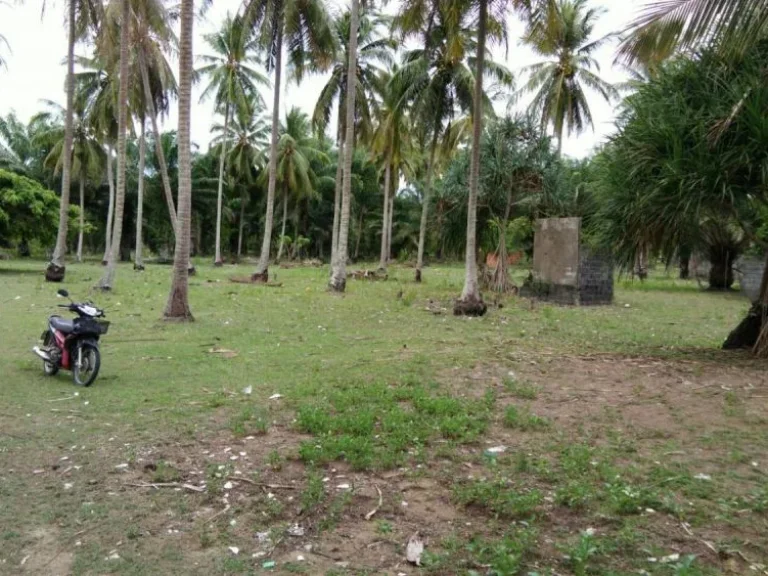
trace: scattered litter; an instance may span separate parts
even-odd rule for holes
[[[270,569],[275,567],[276,565],[275,561],[265,561],[262,565],[263,568],[266,569]]]
[[[627,303],[627,304],[624,305],[625,308],[630,308],[631,306],[631,305]]]
[[[337,487],[337,489],[342,490],[348,490],[350,489],[350,485],[346,483],[342,483],[344,484],[339,484]]]
[[[229,481],[224,484],[224,489],[227,490],[231,490],[233,487],[233,483]]]
[[[378,486],[378,485],[373,484],[378,494],[378,503],[376,507],[365,515],[365,520],[370,520],[378,511],[381,507],[383,503],[383,496],[381,491]]]
[[[245,452],[239,452],[239,455],[242,457],[244,457],[248,454]]]
[[[645,511],[646,513],[651,514],[655,514],[655,510],[651,508],[646,508]]]
[[[242,391],[243,394],[250,395],[252,394],[252,386],[246,386]]]
[[[74,545],[77,547],[79,547],[83,544],[82,543],[79,539],[78,541],[76,541]]]
[[[751,462],[752,467],[758,467],[758,462],[754,461]]]
[[[707,481],[711,481],[712,479],[710,475],[700,473],[694,476],[694,478],[698,480]]]
[[[271,500],[276,498],[274,494],[270,492],[270,493],[267,494],[267,498]]]
[[[20,565],[20,566],[24,566],[25,565],[27,561],[30,557],[31,556],[27,555],[21,560]],[[18,300],[18,297],[17,298]]]
[[[240,458],[236,455],[232,455],[231,457],[230,455],[230,460],[233,461],[239,460],[237,459]]]
[[[485,452],[488,454],[500,454],[505,452],[507,448],[504,446],[497,446],[487,449]]]
[[[67,490],[71,489],[73,487],[73,483],[65,483],[64,485],[64,489]]]
[[[231,519],[229,524],[231,525],[229,526],[235,526],[237,522],[235,519]]]
[[[118,555],[117,551],[111,551],[107,559],[108,560],[119,560],[120,558],[119,553]]]
[[[258,542],[263,544],[268,543],[271,541],[270,537],[270,533],[265,531],[266,532],[257,532],[256,535]]]
[[[266,555],[266,552],[262,552],[264,551],[260,552],[257,552],[252,554],[252,558],[258,558],[262,557]]]
[[[42,469],[35,469],[37,470],[33,470],[33,474],[37,475],[40,474],[41,474],[45,471]]]
[[[276,400],[282,398],[283,396],[282,394],[276,393],[269,397],[270,400]]]
[[[297,561],[304,561],[305,559],[306,558],[302,555],[297,555]]]
[[[406,501],[401,501],[401,506],[404,507],[408,507],[408,502]]]
[[[128,463],[122,463],[114,467],[119,470],[127,469],[129,466],[129,464]]]
[[[408,562],[420,566],[421,564],[421,559],[424,549],[424,544],[418,532],[416,532],[408,540],[406,548],[406,558]]]
[[[240,550],[238,549],[240,548],[233,546],[231,546],[227,549],[234,555],[238,555]]]
[[[659,559],[659,562],[665,564],[678,561],[680,557],[680,554],[676,553],[663,557]]]
[[[305,529],[297,524],[293,525],[287,529],[287,533],[291,536],[298,537],[302,537],[305,533]]]
[[[345,569],[349,567],[350,563],[345,561],[339,561],[335,563],[335,565],[341,568]]]
[[[594,536],[596,532],[595,528],[589,527],[585,530],[585,534],[588,536]]]
[[[304,546],[304,548],[307,552],[311,552],[313,548],[313,546],[312,544],[308,544]]]

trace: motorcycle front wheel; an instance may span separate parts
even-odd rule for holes
[[[59,365],[53,362],[43,361],[43,368],[45,376],[54,376],[58,373],[59,369]],[[49,348],[54,345],[54,340],[49,330],[46,334],[43,343],[44,347]]]
[[[89,342],[84,342],[77,345],[74,350],[73,365],[72,371],[74,383],[79,386],[87,387],[91,385],[97,377],[100,367],[100,353],[98,347]]]

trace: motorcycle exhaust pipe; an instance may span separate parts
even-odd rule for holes
[[[37,346],[34,346],[32,350],[33,352],[43,360],[49,362],[53,362],[49,354],[45,351],[41,349]]]

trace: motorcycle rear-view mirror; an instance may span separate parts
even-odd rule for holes
[[[58,297],[67,298],[69,297],[69,294],[67,290],[63,289],[59,289],[57,292],[57,295]]]

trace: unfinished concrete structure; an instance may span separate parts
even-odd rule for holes
[[[614,282],[613,265],[610,254],[593,250],[582,243],[581,234],[581,218],[552,218],[537,220],[535,228],[533,268],[532,274],[521,290],[521,295],[566,305],[604,305],[612,303]]]

